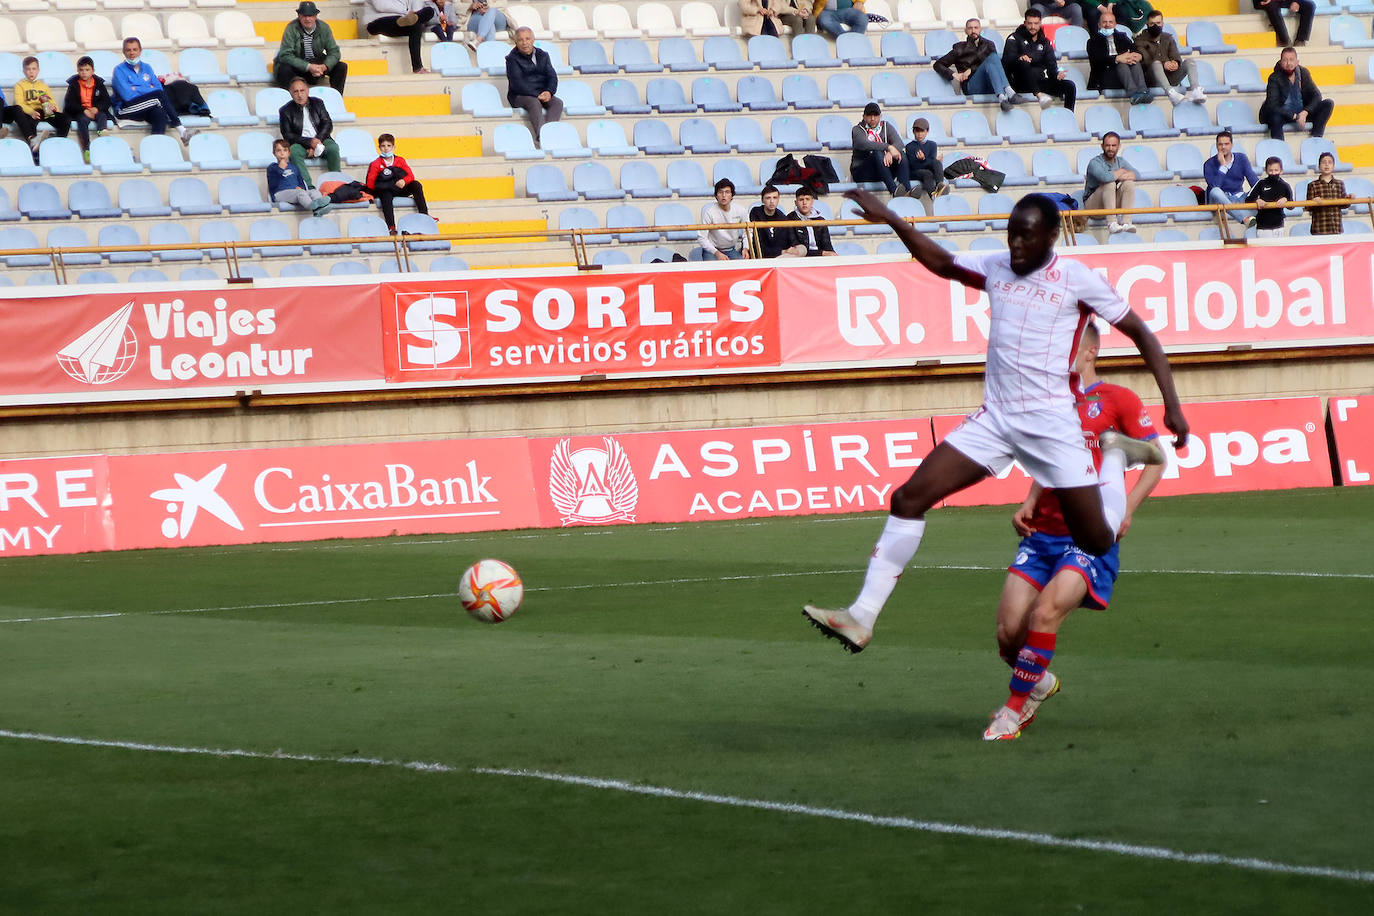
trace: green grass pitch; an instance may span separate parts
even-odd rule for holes
[[[804,623],[801,604],[849,601],[882,519],[873,515],[157,551],[0,561],[0,913],[402,912],[517,913],[1349,913],[1374,911],[1374,719],[1374,487],[1159,499],[1146,503],[1123,547],[1123,572],[1111,611],[1075,613],[1062,631],[1054,665],[1065,685],[1018,742],[981,742],[986,716],[1004,700],[1008,676],[993,643],[993,609],[1014,544],[1007,508],[940,510],[865,653],[851,658]],[[525,607],[495,627],[470,620],[452,595],[461,568],[483,555],[511,561],[528,584]],[[593,785],[489,772],[496,768],[611,781]],[[1078,839],[1120,844],[1109,851],[1065,844]],[[243,750],[239,756],[170,749]]]

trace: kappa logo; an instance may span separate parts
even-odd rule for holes
[[[138,351],[138,340],[130,323],[135,301],[131,300],[125,305],[60,349],[57,354],[57,361],[62,370],[76,381],[92,385],[110,384],[125,376],[133,367]]]
[[[201,509],[233,528],[242,532],[243,525],[230,505],[215,491],[228,466],[225,462],[199,479],[180,473],[172,474],[178,487],[161,489],[149,494],[152,499],[167,501],[168,518],[163,520],[161,530],[165,538],[184,540],[189,533]],[[180,510],[180,518],[171,517]]]
[[[623,449],[612,437],[603,437],[601,447],[585,447],[574,450],[569,439],[562,440],[555,446],[550,462],[549,495],[565,526],[575,524],[605,524],[622,521],[633,522],[639,494],[638,482]]]

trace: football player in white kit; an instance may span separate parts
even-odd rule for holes
[[[1066,525],[1077,547],[1097,556],[1110,550],[1127,509],[1123,475],[1126,461],[1157,464],[1164,459],[1158,445],[1120,437],[1118,447],[1105,451],[1099,478],[1076,411],[1073,368],[1081,333],[1094,312],[1132,339],[1156,380],[1165,405],[1164,425],[1176,435],[1175,448],[1186,446],[1189,431],[1174,386],[1171,369],[1157,338],[1110,284],[1082,263],[1058,257],[1052,248],[1060,229],[1059,209],[1045,195],[1029,194],[1015,204],[1007,224],[1008,251],[951,254],[862,189],[844,195],[858,204],[866,221],[888,224],[918,261],[935,275],[988,293],[990,324],[983,405],[939,443],[892,496],[889,517],[872,554],[860,594],[848,608],[828,609],[807,605],[803,615],[826,636],[838,640],[847,651],[859,653],[870,640],[877,617],[922,541],[926,512],[948,496],[1006,469],[1014,459],[1042,486],[1057,491]]]

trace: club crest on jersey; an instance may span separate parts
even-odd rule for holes
[[[1086,411],[1088,418],[1096,418],[1100,416],[1102,412],[1102,406],[1100,402],[1092,401],[1088,403]]]

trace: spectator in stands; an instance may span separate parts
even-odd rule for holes
[[[783,24],[790,27],[793,34],[812,33],[816,32],[816,22],[812,12],[810,0],[739,0],[742,30],[746,37],[763,34],[780,36]]]
[[[429,214],[421,183],[417,180],[404,159],[394,154],[395,137],[388,133],[383,133],[378,138],[379,157],[370,164],[365,182],[368,190],[379,202],[387,228],[392,235],[396,234],[393,199],[398,196],[413,198],[417,211],[422,214]]]
[[[1246,200],[1258,204],[1258,215],[1246,220],[1247,225],[1253,222],[1257,225],[1256,237],[1282,237],[1286,217],[1284,208],[1293,197],[1292,189],[1282,178],[1282,160],[1276,156],[1270,156],[1265,161],[1265,177],[1253,186]]]
[[[797,190],[795,196],[796,208],[790,216],[791,220],[822,221],[821,225],[803,227],[796,230],[799,242],[806,247],[806,257],[837,256],[830,238],[828,227],[823,224],[825,217],[814,209],[815,195],[811,189],[804,186]]]
[[[460,29],[465,29],[471,34],[466,43],[469,48],[475,51],[478,45],[485,41],[493,39],[498,31],[512,31],[511,37],[514,42],[517,38],[509,18],[502,11],[491,8],[487,0],[455,0],[451,3],[455,25]]]
[[[157,75],[149,64],[141,59],[141,41],[133,36],[123,40],[123,52],[125,59],[114,68],[110,84],[113,111],[116,118],[148,122],[152,134],[164,134],[168,125],[176,128],[183,143],[187,144],[196,131],[187,129],[181,122]]]
[[[814,0],[812,10],[817,26],[834,37],[848,31],[863,33],[868,29],[868,19],[863,0]]]
[[[1183,59],[1173,36],[1163,29],[1163,12],[1155,10],[1148,15],[1146,28],[1135,37],[1135,48],[1142,58],[1141,63],[1151,84],[1164,89],[1175,106],[1183,102],[1205,102],[1205,94],[1200,83],[1195,62],[1191,58]],[[1190,87],[1186,95],[1177,88],[1186,76]]]
[[[1206,197],[1209,203],[1222,204],[1240,203],[1248,199],[1244,187],[1247,183],[1253,188],[1258,179],[1248,158],[1243,152],[1233,151],[1233,138],[1230,132],[1224,130],[1216,135],[1216,154],[1204,162],[1203,173],[1206,185]],[[1229,215],[1236,221],[1245,223],[1248,211],[1231,210]]]
[[[1036,0],[1028,5],[1027,12],[1031,10],[1038,10],[1045,17],[1054,16],[1062,19],[1071,25],[1083,27],[1085,20],[1083,7],[1073,0]]]
[[[10,120],[17,126],[22,137],[28,142],[36,159],[40,142],[37,132],[38,124],[48,123],[57,137],[65,137],[70,129],[70,121],[58,107],[47,84],[39,78],[39,63],[36,57],[30,56],[22,60],[23,78],[13,85],[14,104],[4,108],[4,120]]]
[[[699,245],[705,252],[705,260],[729,260],[747,258],[751,255],[745,243],[745,231],[742,225],[749,218],[749,213],[742,204],[734,200],[735,186],[731,180],[723,178],[714,184],[714,202],[703,207],[700,216],[700,223],[715,226],[729,226],[739,224],[739,228],[721,228],[703,229],[699,231]]]
[[[1084,194],[1084,208],[1110,210],[1134,205],[1134,181],[1140,176],[1126,160],[1118,155],[1120,150],[1120,136],[1112,130],[1102,136],[1101,144],[1102,154],[1091,159],[1087,167]],[[1128,216],[1121,221],[1114,214],[1109,220],[1109,232],[1113,234],[1138,231]],[[1104,18],[1111,13],[1103,12]]]
[[[965,26],[966,40],[955,43],[950,51],[933,63],[934,69],[965,95],[982,94],[994,94],[998,96],[1003,112],[1011,110],[1015,93],[1008,80],[994,45],[989,39],[981,37],[981,22],[975,18],[969,18]]]
[[[917,118],[912,124],[913,138],[905,147],[906,158],[913,187],[918,183],[932,200],[948,192],[950,188],[944,178],[943,165],[938,156],[938,145],[932,140],[928,140],[929,124],[925,118]]]
[[[1291,45],[1305,46],[1311,36],[1316,7],[1314,0],[1252,0],[1253,8],[1263,12],[1267,17],[1276,37],[1276,46],[1283,48]],[[1299,19],[1298,32],[1295,41],[1290,41],[1289,33],[1283,17],[1285,9],[1296,13]]]
[[[274,82],[280,88],[289,88],[292,79],[301,78],[314,85],[328,85],[340,93],[344,90],[348,67],[341,59],[341,51],[329,25],[319,19],[319,11],[315,3],[306,0],[297,7],[295,20],[285,26],[277,54],[274,59]]]
[[[757,226],[755,230],[758,238],[760,254],[762,258],[797,257],[805,257],[807,252],[806,246],[798,239],[796,230],[791,227],[777,227]],[[788,221],[792,218],[779,209],[780,192],[776,186],[769,184],[761,190],[761,204],[752,208],[749,214],[749,221],[755,223],[780,222]]]
[[[1111,11],[1117,23],[1134,35],[1147,25],[1148,14],[1154,10],[1148,0],[1078,0],[1086,10],[1091,6],[1097,10],[1097,29],[1102,28],[1100,17],[1102,12]],[[1091,18],[1091,13],[1084,17]]]
[[[293,161],[291,147],[285,139],[276,139],[273,144],[273,152],[276,162],[267,166],[267,177],[269,196],[272,201],[311,210],[314,216],[321,216],[332,208],[332,201],[323,195],[310,184],[308,174]]]
[[[90,129],[94,125],[97,138],[107,128],[113,117],[110,109],[111,103],[108,89],[103,79],[95,74],[93,58],[83,55],[77,62],[77,73],[68,79],[68,86],[63,106],[63,112],[76,127],[80,144],[89,161]]]
[[[436,19],[434,9],[424,5],[423,0],[365,0],[362,19],[369,34],[408,39],[411,73],[426,74],[431,72],[423,66],[420,49],[424,34]]]
[[[507,99],[513,107],[524,109],[530,120],[537,146],[541,128],[547,121],[560,121],[563,110],[562,101],[556,97],[558,78],[547,52],[535,46],[533,32],[529,27],[518,27],[516,34],[516,45],[505,58],[506,72],[508,83]]]
[[[1291,47],[1285,47],[1267,82],[1265,100],[1259,111],[1259,120],[1267,125],[1271,138],[1282,139],[1285,125],[1293,125],[1301,132],[1310,120],[1312,137],[1321,137],[1334,109],[1334,101],[1323,98],[1308,69],[1299,65],[1297,51]]]
[[[451,6],[444,0],[425,0],[426,7],[432,9],[435,17],[432,21],[431,32],[441,41],[453,41],[457,28],[452,15],[453,11]]]
[[[882,120],[880,105],[870,101],[864,108],[862,118],[852,129],[851,175],[855,181],[881,181],[893,197],[902,197],[911,193],[909,168],[901,138],[891,123]]]
[[[1057,53],[1050,38],[1042,31],[1042,17],[1038,9],[1030,7],[1025,14],[1023,23],[1005,40],[1002,56],[1003,67],[1012,88],[1019,93],[1032,93],[1036,95],[1042,108],[1050,107],[1054,98],[1061,98],[1066,108],[1073,111],[1076,100],[1076,85],[1070,80],[1063,77],[1057,63]]]
[[[1131,104],[1150,103],[1153,98],[1148,89],[1142,65],[1143,56],[1136,50],[1132,41],[1125,32],[1117,31],[1115,17],[1111,10],[1105,9],[1100,13],[1098,30],[1087,40],[1086,50],[1090,63],[1090,74],[1086,85],[1092,90],[1123,89],[1130,93]]]
[[[1324,152],[1320,155],[1318,164],[1319,176],[1307,184],[1306,200],[1318,200],[1344,199],[1348,198],[1343,181],[1334,177],[1335,160],[1331,152]],[[1343,232],[1342,211],[1348,208],[1349,204],[1338,206],[1308,207],[1311,223],[1311,235],[1339,235]]]
[[[290,158],[307,188],[313,188],[306,162],[307,158],[325,158],[326,171],[339,171],[341,164],[339,148],[332,136],[332,120],[323,101],[309,95],[309,88],[304,78],[298,77],[289,85],[292,99],[279,108],[279,128],[282,138],[288,145]]]

